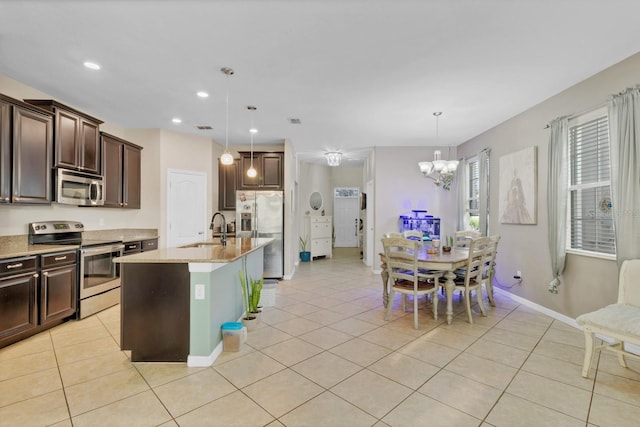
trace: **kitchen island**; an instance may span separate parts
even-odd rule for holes
[[[217,239],[174,248],[164,248],[151,252],[144,252],[118,258],[113,261],[121,264],[121,350],[131,350],[131,362],[186,362],[188,366],[210,366],[222,349],[221,324],[228,321],[237,321],[244,312],[239,274],[245,262],[249,276],[255,278],[262,277],[264,249],[274,239],[250,238],[229,239],[226,246],[222,246]]]

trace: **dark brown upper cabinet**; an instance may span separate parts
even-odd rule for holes
[[[102,168],[104,179],[104,206],[139,209],[141,205],[141,147],[109,134],[101,132],[102,146]]]
[[[238,165],[241,159],[235,159],[232,165],[222,165],[218,159],[219,190],[218,195],[218,210],[235,210],[236,206],[235,192],[238,187]]]
[[[0,203],[45,204],[51,203],[52,189],[52,175],[51,171],[53,139],[53,114],[39,108],[0,94]]]
[[[53,100],[31,100],[24,100],[30,104],[38,106],[54,113],[54,145],[55,149],[54,162],[55,166],[97,174],[101,173],[99,127],[103,122],[98,119]]]
[[[253,178],[248,177],[246,172],[251,166],[251,152],[240,152],[241,158],[238,173],[238,189],[249,190],[282,190],[284,179],[283,171],[284,153],[280,152],[253,152],[253,165],[257,172],[257,176]]]

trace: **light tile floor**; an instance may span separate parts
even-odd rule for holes
[[[622,369],[611,354],[600,355],[588,379],[580,377],[584,341],[582,332],[497,294],[497,307],[489,309],[487,317],[474,316],[475,324],[467,323],[463,303],[454,297],[455,318],[451,325],[444,324],[445,302],[438,308],[442,318],[434,322],[426,302],[421,303],[420,330],[413,330],[412,313],[402,313],[397,295],[391,320],[385,321],[381,298],[381,280],[363,265],[356,250],[337,249],[334,258],[299,265],[293,280],[278,283],[276,307],[266,307],[262,327],[252,332],[240,353],[223,353],[211,368],[189,368],[182,364],[158,364],[130,363],[126,353],[119,350],[119,306],[78,322],[70,322],[0,350],[0,426],[329,426],[627,426],[640,425],[640,363],[631,361],[631,369]]]

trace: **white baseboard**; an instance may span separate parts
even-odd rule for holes
[[[220,354],[222,353],[223,349],[223,344],[221,341],[214,349],[210,355],[206,356],[196,356],[188,355],[187,366],[192,367],[208,367],[212,365]]]

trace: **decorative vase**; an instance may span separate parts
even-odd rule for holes
[[[450,252],[452,248],[449,246],[443,246],[442,248],[443,252],[448,253]]]
[[[258,325],[258,321],[256,316],[252,315],[248,316],[250,317],[243,317],[242,320],[243,325],[247,328],[247,331],[251,331],[256,329]]]
[[[311,252],[307,251],[304,251],[300,252],[300,258],[301,262],[309,262],[311,257]]]

